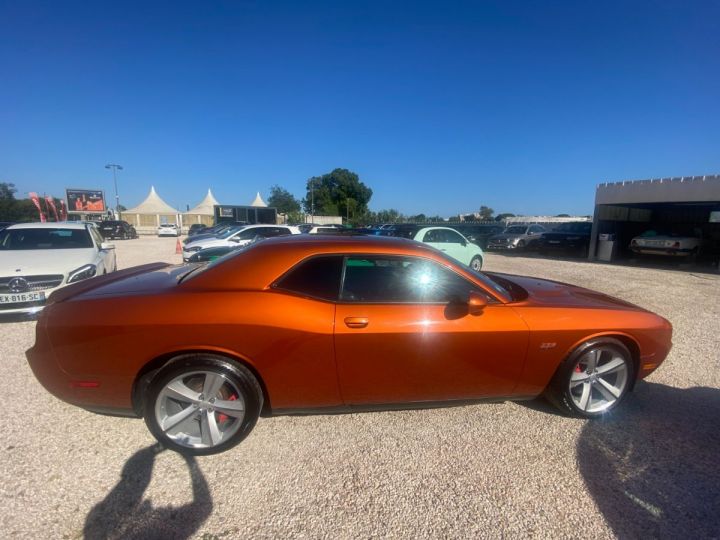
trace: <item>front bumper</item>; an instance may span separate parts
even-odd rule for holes
[[[692,254],[694,250],[692,249],[679,249],[654,247],[636,246],[631,246],[632,251],[637,254],[659,255],[663,256],[680,257],[686,257]]]

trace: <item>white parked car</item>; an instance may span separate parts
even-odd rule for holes
[[[229,229],[217,236],[189,242],[183,246],[183,260],[186,261],[196,252],[210,247],[231,246],[237,247],[246,245],[258,239],[295,234],[301,234],[299,228],[295,226],[260,224],[253,224]]]
[[[41,310],[49,294],[63,286],[117,270],[114,245],[105,242],[95,225],[90,223],[61,222],[57,223],[26,223],[11,225],[0,232],[0,313],[32,313]]]
[[[648,230],[631,240],[630,249],[635,253],[642,254],[672,256],[675,257],[688,257],[697,255],[702,246],[703,240],[697,237],[653,230]]]
[[[176,237],[180,236],[181,232],[179,228],[174,224],[160,224],[157,230],[158,237],[167,236],[171,236]]]
[[[460,233],[454,229],[446,227],[428,227],[419,230],[414,236],[413,239],[429,245],[444,252],[449,256],[477,271],[481,270],[483,264],[484,254],[481,248],[475,244],[471,242]]]

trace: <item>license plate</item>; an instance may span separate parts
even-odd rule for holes
[[[553,244],[558,244],[561,242],[558,240],[549,240],[548,243]]]
[[[45,300],[45,292],[41,291],[37,292],[33,292],[10,294],[0,294],[0,304],[10,304],[30,302],[41,301]]]

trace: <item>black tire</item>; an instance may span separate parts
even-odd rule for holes
[[[476,271],[480,271],[481,270],[483,265],[483,261],[482,257],[475,255],[470,262],[469,267],[474,270]]]
[[[147,427],[156,439],[165,447],[187,455],[208,455],[223,452],[235,446],[248,436],[255,425],[262,409],[263,399],[262,389],[253,373],[244,366],[219,355],[205,354],[189,354],[177,357],[160,369],[149,385],[144,397],[144,417]],[[168,396],[169,391],[166,387],[171,383],[192,392],[199,392],[198,397],[192,400],[184,397],[180,399]],[[206,374],[223,379],[213,396],[203,396],[209,380]],[[159,422],[168,420],[178,412],[185,420],[176,423],[168,429],[163,429]],[[232,402],[244,408],[225,413],[218,409]],[[214,425],[214,431],[221,436],[216,443],[213,439],[208,446],[206,437],[214,439],[210,423]],[[167,434],[176,427],[183,425],[182,432]],[[242,417],[235,417],[241,413]]]
[[[519,240],[517,245],[517,249],[519,250],[523,250],[526,249],[526,242],[523,240]]]
[[[558,368],[551,381],[545,391],[546,398],[568,416],[591,419],[600,417],[609,413],[619,405],[633,386],[636,369],[631,353],[623,343],[613,338],[598,338],[587,342],[576,349]],[[620,385],[621,374],[618,369],[615,382],[621,388],[619,395],[610,403],[605,406],[601,404],[606,387],[599,388],[602,383],[596,383],[601,377],[597,375],[593,378],[585,368],[584,359],[598,350],[603,351],[601,355],[610,355],[613,363],[617,357],[623,359],[625,370],[624,379]],[[586,401],[586,409],[580,407],[585,385],[589,385],[589,397]],[[596,408],[603,407],[602,410],[593,410],[592,401],[593,394],[602,397],[597,402]],[[589,382],[573,381],[573,376],[586,378]],[[603,377],[612,378],[615,371]],[[571,389],[571,383],[576,385]]]

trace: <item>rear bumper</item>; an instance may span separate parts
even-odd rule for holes
[[[61,367],[45,330],[45,318],[43,314],[36,325],[36,344],[25,352],[29,365],[35,377],[47,391],[62,401],[90,410],[126,416],[136,416],[132,406],[131,397],[133,378],[117,376],[106,377],[102,376],[68,373]]]

